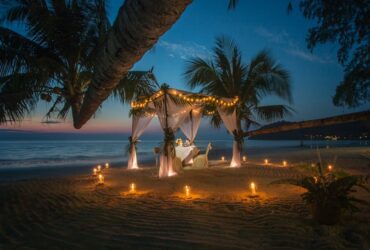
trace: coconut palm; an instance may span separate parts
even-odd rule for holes
[[[17,0],[13,1],[1,1],[0,6],[3,11],[1,19],[4,25],[0,26],[0,123],[22,120],[26,114],[30,113],[35,107],[39,99],[52,103],[46,117],[55,116],[64,120],[71,109],[74,121],[79,114],[81,102],[91,82],[95,65],[100,63],[100,59],[97,55],[97,51],[101,49],[110,28],[104,0],[47,1],[37,0]],[[150,93],[154,89],[152,83],[155,79],[151,71],[145,72],[134,71],[129,73],[126,77],[120,80],[116,88],[112,90],[119,99],[124,102],[133,98],[137,95]],[[24,32],[15,32],[16,24],[20,24]],[[12,26],[5,27],[9,22]]]
[[[236,106],[237,124],[238,130],[234,135],[236,140],[242,144],[244,131],[248,130],[252,124],[258,124],[258,121],[270,121],[284,116],[290,114],[291,108],[283,104],[273,105],[262,105],[263,98],[267,96],[276,96],[289,103],[292,101],[290,79],[289,74],[281,65],[276,63],[267,50],[260,51],[247,65],[242,60],[242,54],[235,42],[225,37],[220,37],[216,39],[216,45],[213,51],[213,56],[209,61],[202,58],[195,58],[189,61],[186,68],[185,75],[188,84],[192,89],[200,87],[200,92],[203,93],[228,98],[239,97],[239,101]],[[223,122],[217,112],[209,112],[208,110],[207,114],[212,114],[211,119],[211,124],[218,128]]]

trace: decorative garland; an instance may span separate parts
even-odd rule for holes
[[[132,154],[132,150],[133,148],[137,149],[136,146],[136,145],[138,142],[137,138],[136,140],[133,140],[132,136],[131,136],[129,137],[128,138],[129,142],[128,146],[128,150],[127,151],[131,154]]]
[[[244,142],[244,140],[243,131],[241,130],[234,130],[233,133],[234,137],[234,141],[238,142],[237,143],[237,144],[239,151],[242,151],[243,146]]]
[[[174,146],[175,140],[175,136],[173,130],[169,128],[164,128],[164,153],[167,157],[168,155],[168,151],[165,149],[169,148],[170,149],[171,155],[173,158],[175,155],[175,144]]]

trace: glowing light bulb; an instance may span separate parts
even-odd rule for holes
[[[267,165],[269,163],[268,159],[264,159],[264,163]]]
[[[130,186],[130,192],[134,193],[136,190],[136,184],[135,183],[131,183]]]
[[[109,168],[110,167],[109,163],[105,163],[105,168]]]
[[[95,167],[93,170],[93,175],[96,176],[97,174],[97,169]]]
[[[189,197],[190,195],[190,186],[186,185],[185,184],[184,190],[185,188],[185,193],[186,197]]]
[[[256,184],[253,182],[250,183],[250,188],[252,195],[255,195],[256,193]]]
[[[103,185],[104,183],[104,176],[101,174],[99,174],[98,177],[98,184],[99,184]]]
[[[332,171],[333,170],[333,166],[332,165],[328,165],[328,171]]]
[[[287,166],[287,161],[283,161],[283,165],[284,167]]]
[[[221,158],[221,161],[225,161],[225,157],[223,155]]]
[[[246,155],[245,157],[244,155],[242,159],[244,160],[242,161],[244,161],[248,160],[247,159]]]

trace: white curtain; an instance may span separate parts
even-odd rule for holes
[[[237,126],[236,110],[234,110],[232,114],[220,107],[217,107],[218,112],[225,126],[229,132],[233,135],[234,131],[238,131]],[[233,143],[233,154],[232,159],[230,165],[230,167],[239,167],[241,166],[241,162],[240,157],[241,153],[238,146],[238,142],[234,140]]]
[[[191,144],[193,143],[197,134],[201,121],[202,115],[201,108],[197,108],[190,110],[187,114],[184,120],[181,124],[180,127],[182,131],[189,140]]]
[[[167,104],[167,110],[165,109],[165,105],[155,107],[162,129],[165,130],[167,127],[171,132],[175,133],[176,131],[187,116],[191,108],[190,106],[179,105],[173,102],[168,96],[166,100]],[[166,177],[176,175],[176,173],[173,169],[172,156],[172,152],[169,144],[161,153],[160,158],[160,162],[159,177]]]
[[[128,169],[136,169],[138,168],[136,151],[135,145],[140,136],[141,136],[153,118],[155,116],[150,114],[148,115],[141,115],[143,116],[137,115],[133,115],[132,122],[132,133],[131,138],[130,153],[128,163]]]

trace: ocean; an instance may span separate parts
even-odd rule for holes
[[[20,141],[0,141],[0,170],[6,169],[48,167],[46,168],[78,166],[91,166],[108,162],[114,165],[126,165],[128,157],[126,150],[127,146],[127,141],[117,140],[36,140]],[[246,152],[270,149],[300,147],[300,141],[290,140],[283,141],[251,140],[247,140],[244,147]],[[203,152],[210,141],[214,149],[210,152],[209,159],[215,158],[218,152],[223,152],[227,155],[232,153],[232,139],[228,140],[211,140],[196,140],[196,144]],[[142,140],[137,146],[139,164],[143,162],[154,162],[155,158],[153,148],[160,145],[160,140]],[[333,147],[356,146],[370,146],[370,141],[304,141],[304,147]]]

